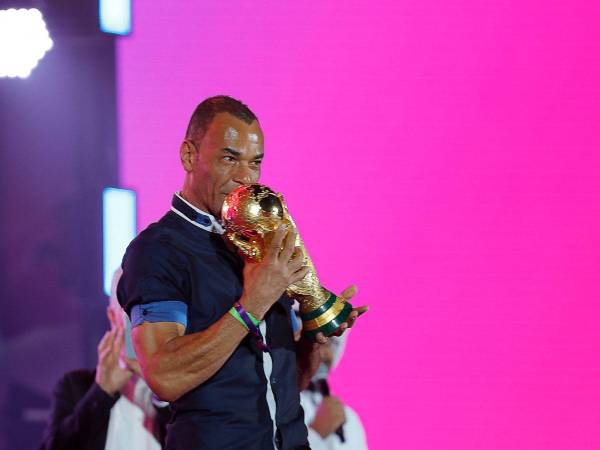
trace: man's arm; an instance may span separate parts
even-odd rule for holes
[[[92,375],[82,371],[67,373],[57,384],[53,393],[52,409],[49,423],[45,433],[41,449],[46,450],[55,450],[71,448],[85,448],[88,442],[107,429],[111,409],[118,397],[112,397],[103,390],[93,380]],[[93,382],[89,386],[89,381]]]
[[[98,360],[94,379],[92,372],[80,371],[67,373],[58,383],[54,390],[51,417],[45,436],[42,448],[46,450],[68,448],[87,448],[90,442],[98,438],[99,433],[106,433],[111,409],[117,400],[119,392],[131,377],[132,371],[119,367],[119,356],[124,344],[123,337],[123,331],[109,314],[112,326],[111,330],[107,331],[97,347]]]
[[[314,418],[310,426],[322,439],[326,439],[330,435],[335,432],[345,423],[346,419],[344,405],[339,398],[332,396],[322,397],[321,403],[318,407]],[[313,446],[313,442],[311,440],[311,446]]]
[[[184,335],[185,328],[181,324],[172,322],[143,323],[132,330],[132,337],[135,349],[145,379],[152,390],[160,399],[171,402],[212,376],[225,362],[248,332],[238,321],[229,314],[225,315],[203,332]]]
[[[228,313],[205,330],[184,336],[184,325],[171,322],[143,323],[132,330],[132,339],[145,379],[153,391],[163,400],[173,401],[204,382],[220,369],[247,334],[247,329]],[[244,290],[239,302],[244,308],[261,321],[269,309],[279,298],[289,285],[303,278],[309,270],[303,266],[303,258],[300,251],[295,251],[296,232],[287,233],[286,227],[280,227],[273,235],[268,251],[260,262],[247,262],[244,268]]]

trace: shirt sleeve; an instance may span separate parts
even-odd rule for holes
[[[87,376],[81,372],[69,372],[57,384],[53,393],[51,417],[47,427],[41,449],[48,450],[54,450],[68,448],[87,448],[99,434],[105,432],[108,425],[111,409],[119,397],[112,397],[105,392],[93,381],[86,391],[80,391],[86,382]]]
[[[175,322],[187,327],[187,312],[188,304],[186,270],[184,259],[167,242],[159,241],[150,241],[139,235],[128,248],[123,259],[123,272],[117,288],[118,301],[131,318],[132,328],[146,322]]]

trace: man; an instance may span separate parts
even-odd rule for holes
[[[308,439],[312,450],[366,450],[367,446],[365,433],[358,414],[338,397],[330,395],[327,378],[332,369],[336,366],[344,352],[346,335],[338,338],[334,337],[320,347],[321,364],[309,386],[301,394],[301,402],[305,415],[305,422],[308,427]]]
[[[116,283],[120,274],[120,269],[113,279],[113,288],[107,312],[111,328],[105,334],[98,346],[98,362],[95,371],[85,370],[78,370],[67,373],[58,383],[54,390],[51,417],[40,449],[44,450],[160,450],[169,414],[168,408],[154,406],[152,399],[152,393],[141,377],[138,363],[125,355],[124,341],[125,325],[123,312],[116,299],[115,291]]]
[[[146,382],[161,399],[172,402],[173,421],[168,430],[166,448],[186,450],[207,449],[307,449],[307,433],[299,401],[298,382],[307,384],[318,363],[316,347],[302,344],[297,366],[295,345],[291,328],[291,300],[283,295],[286,288],[306,275],[301,253],[294,249],[295,234],[283,228],[277,230],[262,262],[245,263],[222,235],[224,230],[218,220],[224,199],[235,188],[258,181],[264,153],[263,134],[255,115],[241,102],[226,96],[208,98],[198,106],[192,116],[179,154],[185,175],[182,191],[173,197],[171,210],[158,222],[149,226],[128,247],[123,262],[124,273],[118,291],[121,304],[131,316],[133,329],[132,336]],[[348,322],[340,327],[340,332],[351,326],[360,311],[353,311]],[[344,292],[350,297],[354,290]],[[319,342],[327,339],[320,334]]]

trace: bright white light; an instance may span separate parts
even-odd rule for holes
[[[124,189],[110,188],[103,189],[103,284],[106,295],[110,297],[111,286],[113,274],[121,264],[121,261],[127,246],[136,235],[136,195],[134,191]]]
[[[14,77],[27,78],[48,50],[52,48],[53,42],[50,37],[41,13],[38,9],[9,9],[0,11],[0,77]]]
[[[131,30],[131,0],[99,0],[99,5],[100,27],[103,32],[124,35],[129,34]]]

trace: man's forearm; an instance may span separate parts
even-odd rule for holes
[[[247,334],[247,330],[234,318],[227,312],[223,317],[205,330],[188,335],[173,336],[161,344],[155,344],[146,335],[140,345],[140,338],[136,339],[136,350],[141,349],[142,356],[140,360],[145,378],[152,389],[162,400],[173,401],[205,381],[216,373],[224,364]],[[137,329],[133,332],[139,335],[139,331]],[[138,329],[147,325],[143,324]]]
[[[297,377],[299,390],[302,391],[308,387],[312,378],[316,372],[321,362],[319,351],[319,344],[318,344],[303,337],[296,343],[296,353]]]

